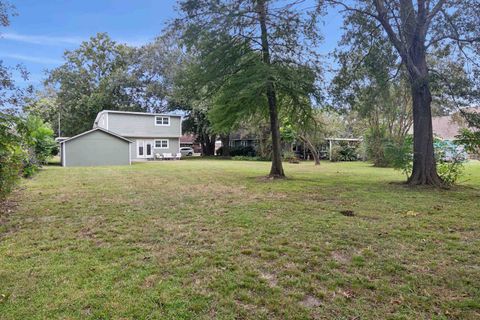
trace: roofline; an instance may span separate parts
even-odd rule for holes
[[[132,141],[125,138],[124,137],[112,132],[99,127],[96,127],[96,128],[89,130],[72,137],[62,141],[59,143],[61,144],[77,138],[92,132],[95,131],[99,130],[103,132],[111,135],[121,139],[130,143],[134,143]]]

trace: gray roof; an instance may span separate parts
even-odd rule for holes
[[[96,131],[101,131],[108,134],[118,138],[126,141],[127,142],[132,143],[132,141],[125,138],[117,134],[99,127],[93,129],[92,130],[86,131],[82,133],[67,139],[60,142],[60,144],[64,143],[90,133]]]

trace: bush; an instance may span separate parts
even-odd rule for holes
[[[401,171],[408,177],[411,174],[413,165],[413,138],[410,134],[400,143],[396,143],[389,141],[385,146],[385,159],[389,166]]]
[[[25,158],[25,154],[22,149],[21,144],[21,138],[16,129],[17,122],[19,118],[13,116],[2,114],[0,117],[0,199],[2,199],[10,192],[20,176],[23,166],[23,161]]]
[[[450,142],[436,139],[434,143],[435,154],[437,165],[437,172],[446,185],[452,185],[456,183],[463,173],[464,169],[464,163],[466,160],[466,155],[462,147],[456,145]],[[402,144],[389,143],[386,147],[386,157],[389,162],[394,168],[402,171],[407,177],[411,174],[413,166],[413,138],[411,135],[406,137]]]
[[[332,151],[331,149],[332,155],[331,160],[332,162],[341,161],[354,161],[358,160],[357,151],[356,147],[352,146],[347,142],[341,142],[337,145],[332,147]]]
[[[231,158],[232,160],[243,161],[270,161],[270,159],[258,156],[250,157],[252,156],[235,156]]]
[[[387,137],[387,133],[385,128],[370,128],[365,136],[366,149],[366,153],[369,160],[373,162],[374,166],[381,167],[386,167],[390,166],[388,158],[386,154],[386,148],[391,142]]]
[[[298,163],[298,159],[295,153],[290,151],[283,153],[283,160],[286,161],[291,162]]]
[[[230,151],[230,155],[233,157],[240,156],[250,157],[254,157],[256,156],[256,152],[253,146],[240,146],[238,147],[232,147]]]
[[[21,149],[16,146],[10,146],[9,148],[10,150],[3,149],[3,144],[0,153],[0,200],[4,199],[7,194],[11,192],[12,189],[20,177],[20,173],[22,172],[22,162],[24,155],[21,150]],[[13,147],[13,149],[10,148]]]
[[[38,117],[31,116],[23,118],[2,114],[0,117],[0,198],[3,198],[10,192],[21,175],[28,177],[32,176],[41,166],[47,162],[56,146],[53,136],[53,130]]]
[[[447,185],[451,185],[455,184],[462,175],[464,171],[464,162],[466,161],[467,157],[463,147],[447,141],[436,139],[434,143],[435,151],[435,155],[437,162],[437,171],[439,175],[442,179]]]

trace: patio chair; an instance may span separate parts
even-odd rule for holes
[[[169,160],[174,158],[171,153],[163,153],[162,156],[163,154],[163,159],[165,160]]]
[[[178,160],[180,160],[182,156],[182,154],[180,153],[176,153],[175,159]]]

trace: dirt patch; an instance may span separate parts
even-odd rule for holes
[[[14,198],[18,200],[18,195],[14,195],[16,196],[10,196],[10,198],[2,201],[0,199],[0,227],[5,226],[8,222],[9,216],[14,213],[18,205],[18,202],[14,200],[10,200]],[[1,232],[1,230],[4,228],[0,228],[0,233],[0,238],[4,236],[6,233],[13,232],[17,229],[14,226],[13,230],[4,230],[4,232]]]
[[[158,281],[158,276],[154,274],[146,277],[142,286],[144,288],[151,288],[155,286],[155,285]]]
[[[340,213],[345,216],[351,217],[355,216],[355,212],[352,210],[341,210]]]
[[[14,212],[14,211],[17,206],[17,202],[12,200],[3,200],[5,201],[0,201],[0,224],[2,224],[10,214]]]
[[[276,287],[278,283],[276,276],[273,274],[265,272],[261,272],[260,277],[266,281],[270,287]]]
[[[345,264],[349,262],[350,261],[350,257],[346,253],[338,251],[335,251],[331,253],[332,258],[337,262],[343,264]]]
[[[322,304],[320,299],[317,298],[311,295],[306,295],[302,301],[300,301],[300,305],[301,305],[306,308],[314,308],[318,307]]]

